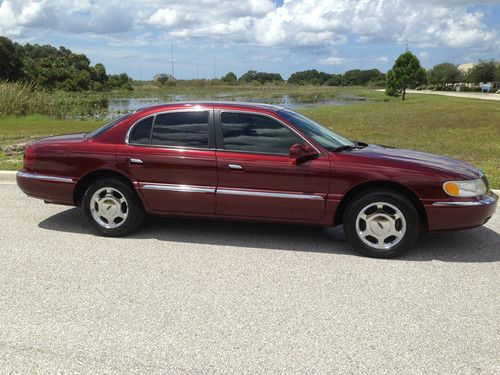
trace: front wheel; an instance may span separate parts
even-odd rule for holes
[[[125,183],[117,179],[111,178],[104,178],[93,183],[86,191],[82,204],[85,217],[94,228],[101,234],[107,236],[121,236],[130,233],[140,225],[144,218],[144,210],[134,191]]]
[[[344,230],[348,241],[362,253],[370,257],[389,258],[398,256],[406,252],[417,239],[420,227],[419,217],[417,211],[411,202],[401,194],[390,191],[372,191],[358,196],[347,206],[344,216]]]

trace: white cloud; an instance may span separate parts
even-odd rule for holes
[[[156,32],[157,38],[200,38],[221,40],[228,43],[239,42],[265,46],[294,47],[323,47],[346,44],[350,37],[366,43],[383,41],[402,44],[407,39],[410,43],[410,47],[487,48],[498,50],[498,29],[484,25],[483,14],[466,7],[473,2],[462,0],[426,0],[422,1],[402,0],[285,0],[281,7],[271,0],[171,0],[167,2],[159,0],[0,0],[0,34],[15,37],[38,35],[42,32],[86,33],[92,35]],[[497,3],[492,0],[477,1],[489,4]]]
[[[174,9],[170,8],[162,8],[164,9],[159,9],[154,13],[151,16],[148,20],[148,24],[155,26],[159,28],[170,27],[174,26],[179,23],[180,19],[178,12]]]
[[[345,59],[339,57],[331,56],[330,57],[324,58],[319,60],[318,62],[323,65],[337,66],[340,65],[344,64],[346,61]]]

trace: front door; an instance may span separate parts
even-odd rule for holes
[[[325,200],[329,189],[330,175],[330,162],[328,156],[320,153],[318,158],[297,164],[289,155],[289,148],[295,144],[305,144],[304,140],[287,126],[271,116],[256,113],[221,111],[217,125],[218,140],[217,161],[219,180],[216,197],[217,201],[216,214],[224,216],[239,216],[253,218],[268,218],[305,221],[319,221],[325,213]]]
[[[147,117],[138,122],[130,131],[127,143],[118,145],[116,152],[119,165],[138,182],[142,194],[150,211],[160,213],[211,214],[215,213],[215,193],[217,182],[216,160],[209,129],[212,125],[213,111],[206,110],[186,111],[188,110],[162,113]]]

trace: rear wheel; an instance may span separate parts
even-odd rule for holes
[[[144,210],[134,191],[125,183],[119,180],[112,178],[105,178],[95,182],[87,189],[82,203],[85,216],[91,225],[101,234],[107,236],[121,236],[130,233],[140,225],[144,218]]]
[[[387,190],[385,191],[372,191],[359,195],[349,203],[344,215],[344,230],[348,241],[362,253],[367,256],[383,258],[395,257],[404,253],[413,245],[419,234],[420,224],[417,210],[407,198],[398,193]]]

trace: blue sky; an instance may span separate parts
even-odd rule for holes
[[[150,79],[156,73],[172,71],[171,49],[173,45],[175,76],[179,78],[212,78],[214,74],[218,77],[230,71],[240,75],[250,69],[281,73],[285,79],[294,71],[316,68],[331,73],[340,73],[350,69],[375,68],[385,71],[391,67],[394,60],[405,49],[405,40],[426,68],[447,60],[457,64],[485,59],[500,59],[500,1],[432,0],[284,0],[279,1],[263,0],[169,0],[0,0],[0,34],[22,43],[63,45],[77,52],[85,53],[93,63],[103,62],[109,73],[125,72],[137,79]]]

